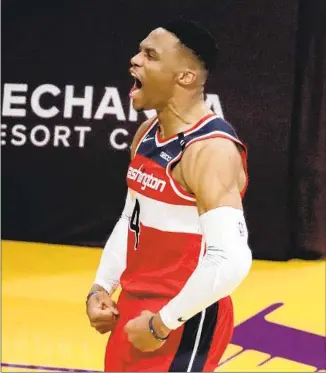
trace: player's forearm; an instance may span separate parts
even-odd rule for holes
[[[109,294],[113,292],[119,284],[119,281],[122,274],[126,267],[127,244],[129,220],[132,209],[132,202],[128,191],[125,207],[119,220],[116,224],[103,250],[99,266],[95,277],[94,286],[99,286],[106,290]]]
[[[181,292],[166,305],[160,312],[160,318],[167,327],[171,329],[175,329],[181,325],[187,320],[220,299],[225,297],[232,293],[240,284],[247,275],[250,269],[252,261],[251,252],[247,244],[247,231],[245,221],[241,211],[226,207],[222,207],[203,214],[200,219],[201,225],[207,248],[206,253],[199,263],[196,269],[190,277]]]
[[[94,284],[102,287],[109,293],[113,292],[118,285],[121,275],[125,269],[126,265],[127,236],[128,234],[128,220],[121,218],[116,224],[103,250],[100,262],[95,279]]]

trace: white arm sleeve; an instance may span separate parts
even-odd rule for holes
[[[214,209],[207,212],[200,216],[200,221],[203,237],[206,243],[206,252],[205,254],[179,294],[160,310],[160,315],[164,324],[171,329],[175,329],[182,325],[182,323],[220,299],[229,295],[237,288],[247,275],[251,267],[252,261],[251,251],[248,246],[248,234],[245,219],[242,211],[231,207],[226,206]]]
[[[120,218],[116,224],[109,238],[104,247],[94,283],[101,286],[109,293],[117,287],[121,276],[126,267],[127,245],[128,231],[129,221],[132,213],[133,203],[128,189],[128,191],[124,209]]]

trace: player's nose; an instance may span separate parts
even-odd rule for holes
[[[143,62],[143,57],[141,52],[138,53],[131,58],[130,62],[132,66],[138,66],[138,67],[142,66]]]

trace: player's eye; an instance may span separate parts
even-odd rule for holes
[[[147,57],[152,60],[156,59],[157,57],[155,53],[154,52],[150,50],[146,50],[146,52],[145,52]]]

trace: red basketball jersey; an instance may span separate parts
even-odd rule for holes
[[[154,119],[138,143],[134,158],[131,162],[127,174],[127,184],[133,199],[134,207],[129,226],[128,237],[127,267],[121,278],[121,285],[124,290],[134,295],[142,297],[157,297],[172,298],[178,294],[198,264],[199,259],[205,254],[205,245],[201,231],[195,197],[185,192],[172,177],[173,166],[177,164],[186,148],[197,141],[215,137],[223,137],[231,140],[240,145],[244,168],[246,172],[246,148],[239,140],[235,131],[230,124],[213,114],[209,114],[203,118],[191,129],[165,140],[160,139],[158,119]]]

